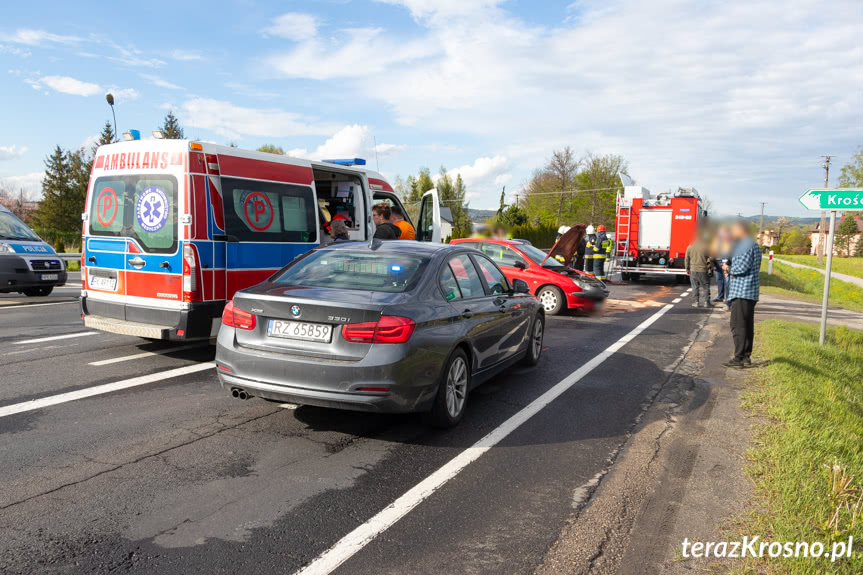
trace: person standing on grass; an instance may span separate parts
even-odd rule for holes
[[[728,298],[731,303],[731,316],[730,320],[732,336],[734,344],[734,355],[730,361],[724,363],[724,367],[741,368],[751,365],[751,356],[754,338],[754,317],[755,307],[759,297],[760,286],[759,277],[762,255],[759,246],[751,237],[745,222],[738,221],[731,227],[731,237],[734,242],[730,264],[725,264],[723,268],[729,283],[728,288]]]
[[[713,263],[707,244],[703,237],[704,232],[699,230],[697,239],[687,248],[685,256],[685,268],[690,277],[694,298],[693,307],[707,308],[712,307],[710,296],[710,282],[709,275],[712,271]],[[702,294],[704,302],[701,302]]]

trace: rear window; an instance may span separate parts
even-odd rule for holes
[[[177,248],[177,179],[171,175],[112,176],[98,178],[94,183],[89,206],[89,226],[91,236],[128,237],[136,239],[147,252],[158,253],[174,253]]]
[[[416,286],[428,264],[429,258],[414,254],[376,253],[341,249],[313,252],[287,267],[274,278],[273,282],[306,287],[319,287],[393,293],[409,291]]]

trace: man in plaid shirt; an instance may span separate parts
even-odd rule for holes
[[[741,368],[751,365],[751,358],[754,336],[754,313],[760,290],[759,274],[762,256],[759,246],[750,236],[746,223],[738,220],[732,227],[731,232],[735,242],[730,263],[723,266],[729,281],[728,298],[731,302],[731,328],[734,345],[734,357],[723,365],[733,368]]]

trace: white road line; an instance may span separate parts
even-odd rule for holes
[[[33,344],[51,341],[81,337],[95,335],[99,332],[77,332],[75,333],[53,336],[41,338],[18,341],[16,342],[11,342],[15,345]]]
[[[674,304],[680,303],[682,300],[682,298],[680,297],[673,299],[672,302]]]
[[[0,303],[0,311],[9,310],[20,310],[34,307],[51,306],[71,304],[78,304],[78,299],[73,301],[59,302],[52,303],[30,304],[6,304]]]
[[[0,417],[4,417],[90,397],[130,388],[205,370],[215,368],[215,363],[210,362],[197,364],[124,380],[42,398],[0,407]]]
[[[91,362],[87,365],[94,366],[101,366],[128,361],[151,356],[163,355],[189,349],[202,347],[209,344],[195,344],[193,345],[187,345],[155,351],[148,351],[126,356]]]
[[[398,521],[483,454],[490,449],[583,378],[674,307],[668,304],[627,334],[565,378],[470,447],[466,449],[370,519],[352,531],[302,569],[295,575],[328,575],[379,535]]]

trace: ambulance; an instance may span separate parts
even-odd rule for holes
[[[142,140],[135,131],[123,135],[128,141],[102,146],[96,150],[83,219],[81,261],[82,278],[81,311],[85,327],[107,332],[164,340],[206,339],[217,334],[223,308],[236,292],[265,280],[296,257],[331,241],[327,232],[331,219],[345,220],[351,240],[372,241],[375,229],[371,212],[373,204],[383,202],[405,208],[389,183],[378,173],[366,168],[362,159],[314,161],[193,141],[160,139]],[[417,240],[440,242],[440,210],[435,189],[423,195],[417,229]]]

